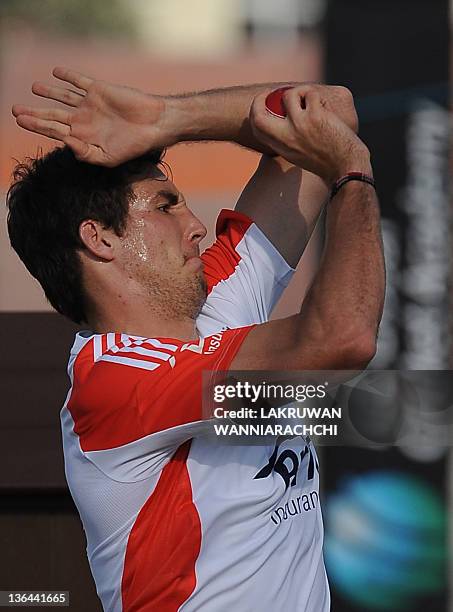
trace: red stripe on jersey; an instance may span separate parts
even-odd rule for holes
[[[129,536],[126,550],[122,582],[122,603],[124,612],[176,612],[194,590],[196,585],[195,563],[200,551],[201,543],[201,526],[200,519],[192,498],[192,490],[186,462],[190,447],[190,441],[181,446],[163,470],[156,488],[140,511]]]
[[[203,253],[202,258],[204,265],[204,272],[207,284],[208,294],[221,280],[227,280],[234,272],[241,259],[240,255],[235,250],[253,221],[247,216],[241,213],[230,210],[222,210],[218,218],[216,226],[216,232],[217,238],[216,242]]]
[[[226,230],[228,226],[230,221],[236,222],[238,226],[241,225],[245,226],[244,234],[249,226],[253,224],[253,220],[249,217],[243,213],[234,210],[228,209],[222,209],[217,219],[216,226],[216,236],[220,235]]]

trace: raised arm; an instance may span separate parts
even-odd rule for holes
[[[374,188],[366,183],[351,180],[343,186],[328,205],[325,249],[320,269],[298,315],[258,326],[250,333],[235,358],[231,368],[240,370],[255,369],[279,370],[284,369],[362,369],[374,355],[378,327],[382,313],[385,280],[378,204]],[[287,101],[289,121],[283,123],[265,113],[263,96],[258,96],[252,111],[252,124],[260,138],[292,162],[317,174],[329,186],[346,173],[357,171],[371,176],[372,172],[368,150],[353,132],[330,111],[328,103],[315,91],[303,87],[292,91]]]
[[[273,154],[273,150],[256,138],[250,126],[249,113],[252,100],[260,92],[268,92],[282,84],[262,84],[213,90],[173,96],[159,96],[93,79],[70,69],[58,67],[52,72],[64,85],[58,85],[35,82],[31,89],[36,95],[63,103],[63,108],[48,108],[30,107],[18,104],[14,105],[12,111],[19,126],[26,129],[63,142],[71,148],[78,159],[94,164],[113,166],[138,156],[151,149],[166,147],[182,141],[213,140],[228,140],[259,151]],[[342,88],[315,86],[329,90],[324,94],[331,98],[334,106],[340,101]],[[338,104],[337,112],[348,123],[356,121],[357,117],[349,117],[349,110]]]
[[[65,107],[52,109],[15,105],[12,110],[19,126],[65,143],[71,148],[78,159],[100,165],[113,166],[143,153],[149,149],[167,147],[182,141],[213,140],[231,141],[273,156],[275,151],[256,136],[251,127],[249,116],[252,100],[260,91],[265,94],[284,83],[261,84],[227,88],[174,96],[157,96],[126,87],[106,83],[64,68],[56,68],[53,73],[64,84],[56,86],[37,82],[31,88],[36,95],[64,103]],[[290,265],[295,267],[308,241],[325,200],[327,192],[320,179],[280,158],[265,156],[238,201],[237,209],[251,217],[273,243]],[[328,100],[335,111],[353,130],[357,131],[357,117],[350,93],[345,88],[313,85]]]

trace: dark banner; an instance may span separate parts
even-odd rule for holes
[[[448,104],[449,52],[449,13],[447,0],[381,0],[330,0],[326,23],[326,82],[346,85],[353,91],[360,117],[360,136],[370,148],[381,206],[387,270],[387,293],[377,355],[371,366],[378,368],[404,368],[411,370],[448,369],[450,348],[448,312],[448,289],[451,266],[450,209],[448,190],[448,163],[450,132]],[[378,450],[330,447],[323,449],[324,501],[326,531],[325,554],[335,612],[371,610],[417,612],[427,608],[442,612],[447,611],[447,560],[438,542],[447,538],[446,451],[439,446],[414,442],[406,447],[389,447]]]

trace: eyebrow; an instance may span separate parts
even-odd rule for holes
[[[159,197],[163,197],[167,200],[169,204],[176,204],[183,199],[183,198],[182,194],[167,190],[163,189],[165,190],[159,190],[153,197],[153,201],[154,201]]]

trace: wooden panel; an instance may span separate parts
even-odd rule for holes
[[[59,414],[69,387],[69,380],[66,373],[66,363],[77,327],[55,313],[0,313],[0,326],[3,349],[0,353],[0,446],[2,453],[0,464],[0,489],[20,490],[67,489],[64,476]]]
[[[0,546],[2,553],[0,562],[1,582],[1,590],[62,590],[70,592],[70,610],[83,611],[97,612],[102,610],[89,569],[85,551],[85,536],[75,508],[68,494],[16,495],[2,495],[0,505]]]

